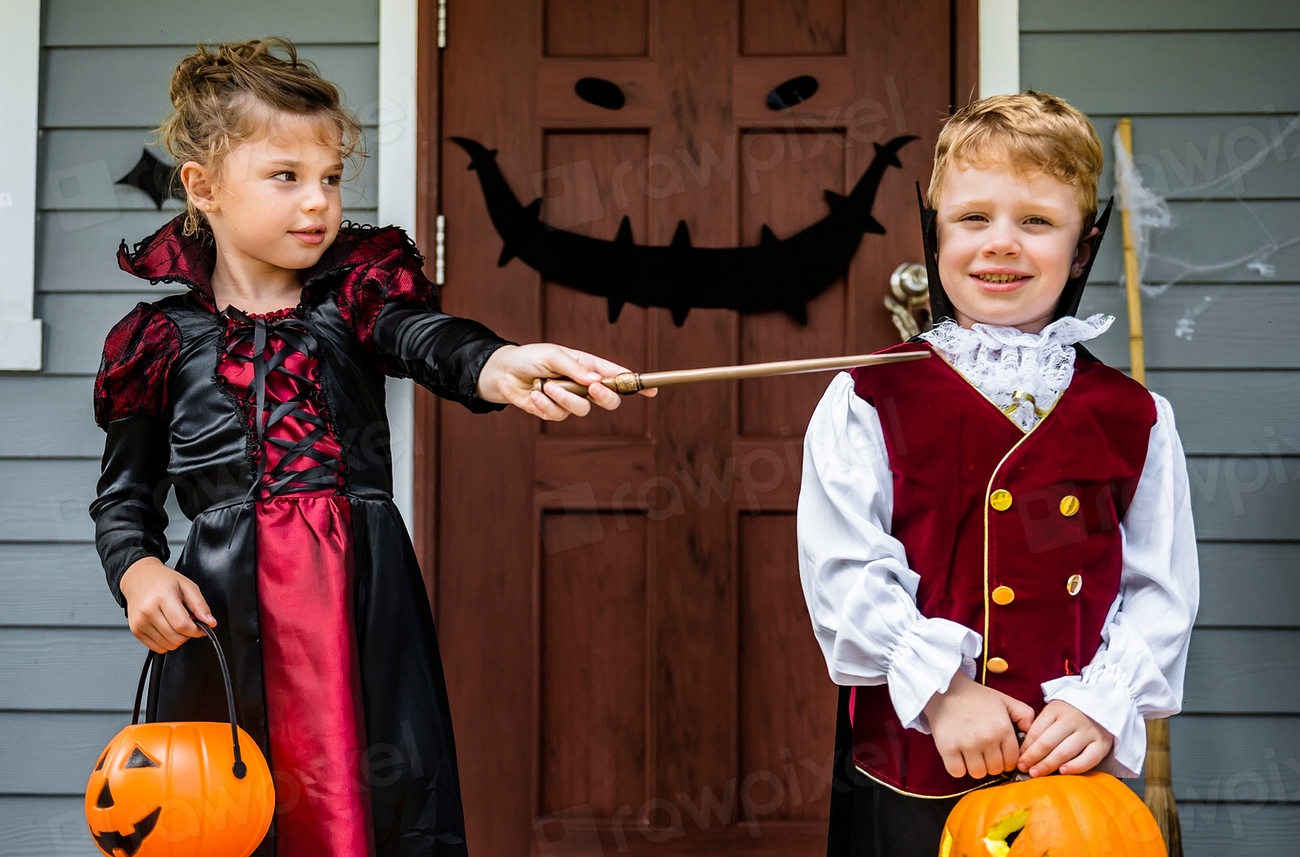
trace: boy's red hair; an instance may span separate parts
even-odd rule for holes
[[[930,207],[936,207],[947,171],[953,166],[983,166],[997,162],[1008,163],[1018,170],[1039,170],[1075,187],[1084,223],[1091,223],[1097,211],[1097,188],[1103,164],[1102,146],[1094,128],[1086,116],[1059,97],[1030,90],[1022,94],[993,96],[979,100],[958,111],[945,123],[937,141],[933,171],[928,193]]]

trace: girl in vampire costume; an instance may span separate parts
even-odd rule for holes
[[[1094,220],[1102,149],[1088,120],[1058,99],[1033,92],[979,101],[952,117],[941,134],[930,198],[949,193],[957,165],[977,163],[980,184],[969,216],[957,203],[943,214],[959,248],[980,247],[970,258],[1004,270],[961,269],[992,284],[1003,309],[1014,270],[1035,271],[1004,239],[1022,228],[1025,247],[1050,228],[1027,207],[998,209],[999,193],[987,194],[991,175],[1012,195],[1037,186],[1024,175],[1040,169],[1070,198],[1083,185],[1081,249],[1063,240],[1063,289],[1032,332],[985,320],[959,301],[982,299],[979,285],[963,280],[960,296],[941,277],[938,211],[920,203],[935,328],[885,352],[928,351],[932,360],[857,368],[834,378],[808,425],[798,517],[801,578],[816,635],[839,693],[828,857],[934,857],[946,817],[963,793],[1006,780],[1018,768],[1042,776],[1063,762],[1030,761],[1062,717],[1093,730],[1093,761],[1072,745],[1063,758],[1121,776],[1137,777],[1145,755],[1145,717],[1169,716],[1180,708],[1186,653],[1198,596],[1197,561],[1185,463],[1169,403],[1093,357],[1081,343],[1105,332],[1114,318],[1074,316],[1110,210]],[[930,731],[930,705],[954,689],[996,700],[987,720],[1006,734],[994,764],[953,765]],[[1058,171],[1073,158],[1082,163],[1073,174]]]
[[[476,322],[442,313],[419,252],[401,228],[360,226],[341,221],[338,162],[361,126],[340,104],[338,90],[297,59],[292,43],[271,39],[205,48],[184,59],[173,74],[174,123],[163,127],[187,188],[187,210],[133,247],[118,249],[119,267],[143,280],[184,284],[188,292],[139,305],[110,330],[94,390],[94,416],[107,435],[98,494],[90,509],[110,590],[142,640],[164,654],[153,670],[147,710],[150,721],[227,720],[223,681],[213,646],[182,643],[202,634],[185,613],[213,628],[230,663],[239,723],[258,744],[272,769],[278,808],[256,857],[430,857],[467,854],[451,719],[432,615],[416,557],[395,503],[384,376],[407,377],[476,413],[496,410],[508,403],[551,420],[588,412],[589,403],[562,391],[532,392],[535,377],[597,380],[622,370],[612,363],[548,343],[514,346]],[[192,523],[174,571],[169,569],[164,500],[173,488],[179,508]],[[233,303],[232,259],[251,272],[244,295],[246,313]],[[617,407],[618,396],[595,383],[588,392],[602,408]],[[221,173],[216,151],[239,165]],[[265,292],[274,274],[283,282],[280,293]]]

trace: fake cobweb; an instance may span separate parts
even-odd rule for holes
[[[1279,250],[1300,243],[1300,235],[1279,239],[1238,191],[1242,186],[1242,176],[1261,166],[1271,155],[1282,161],[1287,155],[1285,148],[1287,139],[1300,130],[1299,114],[1293,119],[1251,158],[1221,176],[1161,195],[1146,186],[1132,157],[1125,149],[1116,130],[1113,145],[1115,156],[1115,181],[1119,207],[1128,211],[1138,258],[1139,282],[1142,293],[1152,298],[1161,295],[1174,285],[1188,278],[1243,269],[1251,270],[1261,277],[1272,277],[1276,273],[1272,258]],[[1170,199],[1194,201],[1199,205],[1218,200],[1235,200],[1264,235],[1264,243],[1244,254],[1197,263],[1158,250],[1160,234],[1177,232],[1179,225],[1168,204]],[[1146,276],[1149,266],[1166,275],[1152,284]],[[1195,317],[1205,306],[1189,308],[1189,317]],[[1192,320],[1185,318],[1189,339]],[[1213,248],[1214,241],[1212,236],[1205,244]],[[1175,335],[1184,336],[1181,328]]]

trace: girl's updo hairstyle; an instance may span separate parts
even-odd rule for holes
[[[298,58],[295,46],[288,39],[275,37],[209,46],[197,45],[197,51],[181,60],[172,73],[170,99],[175,110],[153,133],[172,158],[177,169],[187,161],[196,161],[219,174],[222,160],[237,144],[257,139],[274,125],[279,113],[319,119],[323,140],[333,139],[327,131],[338,132],[343,160],[355,165],[355,159],[367,157],[362,144],[362,128],[354,113],[341,103],[338,87],[321,77],[313,64]],[[192,200],[187,199],[183,235],[194,235],[207,221]],[[276,47],[283,50],[287,59],[272,53]]]

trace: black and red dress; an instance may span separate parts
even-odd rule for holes
[[[402,229],[345,225],[319,262],[306,272],[298,306],[264,315],[216,310],[209,279],[216,256],[210,235],[183,237],[180,216],[117,258],[122,269],[153,282],[184,282],[189,293],[140,304],[111,330],[95,386],[94,417],[107,434],[102,475],[90,510],[111,593],[125,609],[119,582],[128,566],[147,555],[167,560],[165,500],[170,489],[192,526],[175,568],[198,584],[211,609],[234,679],[240,724],[257,741],[270,764],[276,786],[277,813],[258,856],[465,855],[463,820],[449,708],[432,617],[413,548],[392,497],[390,440],[385,408],[385,375],[407,377],[477,413],[500,408],[474,396],[477,377],[492,351],[507,343],[479,323],[441,313],[418,251]],[[186,644],[164,656],[150,688],[149,716],[158,720],[226,720],[224,690],[212,647]]]

